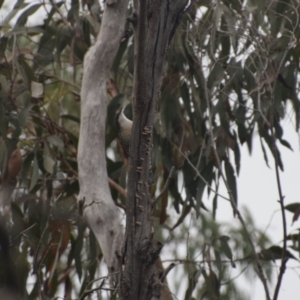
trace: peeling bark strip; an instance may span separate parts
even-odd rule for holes
[[[116,253],[120,253],[123,242],[123,230],[121,224],[119,213],[112,199],[108,183],[108,177],[106,169],[105,140],[105,127],[107,100],[106,83],[111,67],[119,46],[121,38],[123,34],[128,0],[112,1],[106,1],[100,32],[95,45],[91,47],[85,58],[84,65],[84,71],[81,94],[81,120],[80,135],[78,149],[78,165],[79,173],[80,193],[78,197],[78,201],[84,200],[84,210],[83,212],[90,227],[93,231],[101,247],[105,260],[108,265],[110,271],[115,271],[120,269],[119,259],[117,258]]]
[[[154,264],[158,257],[162,246],[153,240],[152,211],[152,204],[150,198],[148,185],[149,165],[149,156],[151,151],[152,133],[152,128],[154,120],[154,109],[161,83],[163,66],[169,42],[179,20],[187,5],[188,0],[134,0],[135,13],[128,19],[134,26],[135,56],[135,61],[133,105],[133,127],[131,137],[130,157],[129,164],[127,194],[126,254],[126,263],[121,285],[121,299],[131,300],[144,299],[160,299],[160,290],[162,285],[159,280]]]

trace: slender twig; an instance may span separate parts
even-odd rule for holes
[[[111,187],[112,187],[117,191],[123,196],[126,198],[127,197],[127,193],[125,189],[124,189],[118,184],[113,180],[112,179],[108,177],[108,181]]]
[[[73,88],[72,93],[78,96],[80,95],[79,90],[80,92],[80,87],[77,85],[71,82],[61,78],[58,76],[54,74],[49,73],[49,71],[47,69],[40,66],[38,67],[42,69],[46,72],[42,75],[44,76],[51,79],[53,78],[58,80],[61,83],[63,83],[72,87]]]
[[[201,259],[202,260],[186,259],[182,259],[178,258],[180,259],[166,259],[161,262],[164,263],[169,263],[188,264],[203,264],[208,262],[207,258]],[[242,258],[238,258],[232,261],[236,263],[241,262],[245,262],[253,259],[253,256],[249,256]],[[226,260],[221,260],[222,264],[223,263],[233,264],[231,260],[224,259]],[[214,263],[218,261],[214,259],[213,259],[208,260],[212,263]]]
[[[276,213],[279,212],[280,209],[279,209],[275,211],[273,211],[273,212],[266,227],[262,233],[266,236],[266,234],[271,225],[271,224]]]
[[[89,285],[95,282],[103,279],[107,279],[112,276],[119,273],[119,271],[117,271],[115,272],[109,273],[108,275],[97,278],[87,283],[89,284]]]
[[[224,285],[228,286],[226,285],[228,285],[235,280],[241,276],[248,268],[251,262],[252,261],[248,262],[244,268],[235,276],[230,278],[228,281],[220,283],[221,286]]]
[[[101,290],[110,291],[112,292],[116,290],[113,288],[106,288],[101,286],[99,287],[88,290],[85,291],[80,298],[80,300],[82,300],[86,298],[89,294],[91,294],[96,291]]]
[[[38,224],[36,223],[33,224],[18,234],[17,236],[13,238],[13,242],[15,240],[22,235],[25,235],[25,232],[29,231],[31,229]]]
[[[171,263],[163,272],[160,277],[160,281],[163,282],[165,281],[168,274],[176,265],[177,265],[179,264]]]
[[[59,156],[59,158],[63,164],[65,164],[68,169],[68,171],[70,171],[78,180],[78,172],[74,169],[72,167],[69,163],[63,156],[61,153]]]

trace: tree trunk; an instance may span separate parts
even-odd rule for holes
[[[120,216],[119,212],[112,199],[108,183],[108,178],[106,166],[105,143],[105,128],[107,101],[107,91],[106,84],[113,61],[117,52],[124,29],[125,20],[128,0],[107,0],[105,4],[105,9],[101,25],[101,29],[95,44],[86,55],[84,62],[84,71],[81,94],[81,117],[80,136],[78,148],[78,161],[80,192],[77,200],[82,202],[86,219],[90,227],[93,231],[100,245],[106,262],[111,272],[115,271],[120,269],[119,259],[115,253],[120,253],[124,238],[123,229],[121,225]]]
[[[175,0],[171,1],[165,0],[135,0],[134,5],[134,13],[130,19],[134,26],[135,60],[133,106],[133,126],[131,138],[127,193],[126,254],[125,270],[122,277],[121,288],[121,299],[131,300],[144,299],[161,299],[160,292],[162,284],[159,277],[160,272],[156,272],[154,264],[159,255],[162,245],[153,240],[152,207],[148,186],[149,164],[149,157],[152,145],[152,128],[154,120],[154,108],[158,96],[162,78],[162,72],[167,48],[171,37],[180,18],[186,7],[188,0]]]

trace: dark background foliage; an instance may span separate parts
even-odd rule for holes
[[[237,205],[237,178],[241,165],[240,147],[245,143],[251,154],[254,135],[258,133],[264,158],[267,165],[275,161],[281,170],[285,168],[277,144],[292,148],[284,136],[283,120],[288,102],[292,104],[295,120],[295,131],[299,129],[299,12],[296,0],[274,1],[248,1],[244,6],[238,1],[211,2],[194,0],[177,28],[168,52],[157,110],[153,139],[152,164],[156,182],[151,189],[153,198],[168,180],[168,185],[154,209],[158,237],[162,237],[167,228],[170,239],[167,246],[174,259],[181,258],[175,250],[176,245],[187,243],[186,233],[192,228],[201,228],[199,239],[188,242],[189,254],[182,275],[189,280],[184,299],[243,299],[247,298],[230,278],[230,269],[237,264],[239,268],[255,271],[252,254],[241,228],[228,228],[226,236],[220,234],[220,226],[217,221],[218,201],[225,201],[216,193],[222,181],[217,158],[213,149],[214,144],[230,190]],[[0,237],[0,270],[10,269],[10,273],[0,271],[0,284],[19,290],[30,299],[45,295],[51,298],[63,293],[67,299],[96,296],[88,291],[92,288],[97,288],[98,297],[109,298],[105,279],[93,280],[106,274],[105,268],[99,268],[102,256],[93,234],[86,228],[76,201],[79,187],[77,177],[77,148],[80,118],[80,91],[83,57],[95,39],[101,25],[102,7],[95,1],[26,2],[19,0],[12,6],[3,6],[1,10],[5,12],[5,19],[1,20],[0,57],[0,150],[2,219]],[[115,113],[125,98],[131,99],[133,81],[133,42],[129,23],[126,29],[108,81],[108,93],[111,99],[107,107],[103,107],[103,113],[107,110],[107,167],[109,178],[126,189],[126,170],[116,145],[116,130],[113,123]],[[268,237],[255,227],[251,217],[245,212],[247,224],[251,230],[269,279],[271,275],[270,263],[282,257],[282,245],[272,245]],[[299,253],[299,232],[287,237],[288,245]],[[212,196],[213,208],[208,214],[202,202],[205,192]],[[112,187],[112,196],[119,206],[125,204],[124,195]],[[299,202],[287,205],[286,210],[294,212],[294,221],[299,217]],[[186,216],[196,216],[191,225],[186,221]],[[125,114],[131,117],[130,105]],[[181,277],[172,279],[178,285]],[[169,214],[177,217],[170,222]],[[287,256],[294,259],[293,254],[288,251]],[[268,158],[268,147],[273,156]],[[215,137],[212,142],[210,129]],[[192,259],[200,253],[200,259]]]

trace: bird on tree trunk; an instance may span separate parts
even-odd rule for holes
[[[115,125],[117,130],[118,140],[118,144],[120,151],[123,155],[124,159],[124,162],[126,166],[128,165],[130,146],[132,127],[133,122],[129,119],[128,119],[124,113],[125,109],[127,106],[127,104],[124,104],[120,110],[118,110],[115,116]],[[149,185],[153,184],[154,180],[152,170],[151,160],[150,158],[149,169]]]
[[[125,163],[125,165],[128,165],[129,153],[131,136],[132,128],[132,121],[125,116],[124,111],[126,107],[126,105],[125,105],[118,111],[117,112],[115,118],[115,124],[117,131],[119,148],[123,155]]]

